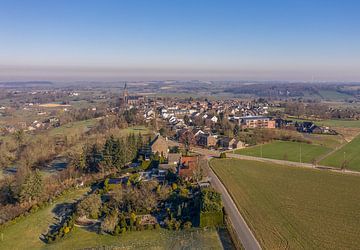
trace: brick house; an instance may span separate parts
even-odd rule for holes
[[[163,154],[163,155],[166,159],[168,156],[168,143],[166,139],[159,135],[157,135],[154,140],[150,143],[150,147],[153,154],[154,154],[158,153],[159,155]]]
[[[179,177],[187,179],[192,179],[195,173],[197,172],[199,165],[200,157],[202,156],[182,156],[180,160],[180,163],[178,167],[178,173]]]

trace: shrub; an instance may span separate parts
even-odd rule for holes
[[[220,153],[220,158],[226,158],[226,154],[227,153],[224,152]]]
[[[187,230],[191,229],[192,225],[193,224],[189,221],[188,221],[184,223],[183,226],[184,229]]]

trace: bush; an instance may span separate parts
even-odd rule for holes
[[[185,222],[183,225],[183,229],[187,230],[191,229],[192,225],[193,224],[189,221]]]
[[[74,213],[68,217],[60,227],[54,232],[48,232],[48,234],[44,236],[45,239],[47,243],[52,243],[62,238],[71,231],[74,227],[75,218],[75,214]]]
[[[226,158],[226,154],[227,153],[224,152],[220,153],[220,158]]]

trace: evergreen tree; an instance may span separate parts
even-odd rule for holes
[[[113,164],[112,154],[113,148],[114,140],[113,136],[109,136],[111,137],[107,139],[104,145],[103,152],[102,151],[103,156],[102,163],[107,167],[111,167]]]
[[[116,168],[120,169],[124,167],[125,163],[125,149],[123,140],[117,139],[114,143],[112,152],[113,164]]]
[[[21,188],[19,196],[21,202],[26,201],[26,200],[30,202],[33,200],[39,198],[43,190],[43,184],[42,177],[39,170],[37,168],[35,172],[33,172],[29,173],[24,182],[21,186]]]
[[[102,152],[99,150],[97,145],[95,144],[93,144],[91,148],[88,152],[86,158],[86,167],[88,172],[98,172],[100,169],[100,163],[102,160]]]

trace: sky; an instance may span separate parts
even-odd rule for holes
[[[127,80],[197,79],[206,80],[275,80],[330,81],[360,81],[360,0],[239,0],[235,1],[223,0],[60,0],[53,1],[41,0],[0,0],[0,81],[23,80],[51,80],[58,81],[81,80],[102,80],[106,81]]]

